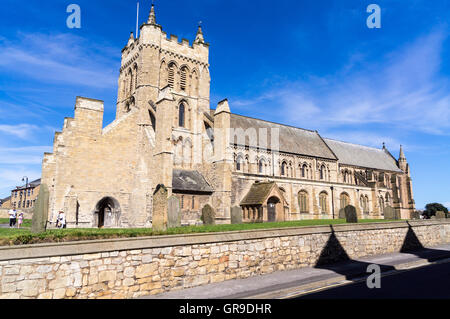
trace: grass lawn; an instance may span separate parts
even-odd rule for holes
[[[31,226],[31,222],[33,221],[26,219],[23,222],[23,223],[21,227],[26,227],[30,228]],[[0,224],[8,224],[9,226],[9,218],[0,218]],[[17,223],[16,221],[16,226],[14,227],[17,227]]]
[[[228,225],[198,226],[185,227],[170,229],[164,232],[154,232],[151,228],[145,229],[72,229],[52,230],[39,234],[32,234],[28,228],[18,229],[0,228],[0,246],[43,243],[56,242],[78,241],[83,240],[102,239],[125,238],[153,236],[182,234],[205,233],[263,229],[312,226],[344,224],[347,222],[341,218],[337,220],[308,220],[284,222]],[[389,222],[388,220],[360,220],[359,223]],[[26,227],[31,227],[31,221],[27,221]],[[9,220],[5,223],[0,218],[0,224],[8,224]]]

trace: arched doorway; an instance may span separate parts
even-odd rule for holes
[[[280,204],[281,203],[279,199],[276,197],[272,197],[267,201],[268,213],[268,222],[275,222],[277,219],[277,208]]]
[[[118,227],[119,223],[120,215],[120,206],[117,200],[113,198],[109,197],[105,197],[97,203],[94,216],[95,215],[96,217],[94,221],[94,225],[97,225],[98,228],[111,228]]]

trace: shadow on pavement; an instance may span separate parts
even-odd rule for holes
[[[331,224],[331,233],[329,238],[318,259],[314,268],[331,270],[336,273],[344,276],[348,280],[371,275],[367,271],[368,267],[375,264],[379,266],[382,272],[384,272],[396,270],[394,266],[381,264],[358,261],[350,258],[336,236],[333,226]],[[450,257],[450,252],[445,250],[431,249],[424,247],[415,233],[411,225],[408,222],[408,231],[403,242],[402,248],[400,250],[401,253],[405,253],[412,254],[420,258],[428,260],[430,262]]]
[[[433,249],[427,248],[423,246],[413,229],[411,225],[407,221],[408,225],[408,231],[406,235],[401,249],[400,250],[401,253],[407,253],[412,254],[420,258],[425,259],[431,262],[445,258],[450,258],[450,252],[445,250]]]
[[[368,266],[374,264],[355,260],[352,260],[348,255],[337,238],[334,229],[332,225],[330,225],[332,232],[315,265],[314,268],[330,270],[338,274],[344,275],[348,281],[365,274],[371,275],[367,273]],[[393,270],[396,269],[392,266],[379,264],[382,272]]]

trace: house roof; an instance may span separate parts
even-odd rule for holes
[[[271,194],[275,187],[278,192],[281,202],[285,203],[285,199],[282,193],[275,182],[272,182],[255,182],[251,187],[249,191],[240,204],[242,206],[254,206],[263,205]]]
[[[267,197],[270,193],[275,184],[275,182],[265,182],[261,183],[257,183],[253,184],[250,190],[241,202],[240,205],[244,206],[247,205],[262,205],[265,201]]]
[[[0,199],[0,203],[4,203],[11,199],[11,196],[5,198],[4,199]]]
[[[245,146],[258,147],[264,149],[277,149],[276,145],[272,145],[272,136],[275,140],[279,140],[279,146],[278,150],[281,152],[297,154],[335,160],[337,159],[333,153],[317,132],[280,124],[265,121],[234,114],[231,114],[231,128],[237,129],[241,129],[248,134],[244,141],[239,139],[240,136],[235,135],[233,140],[232,136],[231,143]],[[261,135],[260,129],[266,129],[267,134],[267,138]],[[278,129],[279,135],[279,139],[273,134],[277,134],[272,129]],[[249,134],[253,134],[256,138],[249,139]],[[260,137],[264,142],[260,143]]]
[[[340,163],[348,165],[391,171],[396,172],[402,172],[399,168],[395,159],[389,154],[383,150],[360,145],[343,142],[330,139],[324,139],[325,141],[337,156]]]
[[[197,171],[183,170],[173,170],[173,179],[172,186],[174,191],[185,192],[194,192],[211,193],[215,191],[208,183],[204,177],[201,173]]]
[[[33,181],[28,183],[29,188],[30,187],[34,187],[32,188],[39,186],[41,183],[41,179],[37,179]],[[17,187],[16,190],[25,189],[26,187],[26,185],[24,185]]]

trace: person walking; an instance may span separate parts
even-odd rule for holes
[[[18,215],[18,227],[16,228],[20,229],[22,224],[23,224],[24,215],[23,212],[20,212]]]
[[[16,210],[14,209],[10,209],[8,213],[9,213],[9,219],[10,223],[9,224],[10,228],[14,227],[14,226],[16,223],[16,215],[17,217]]]

